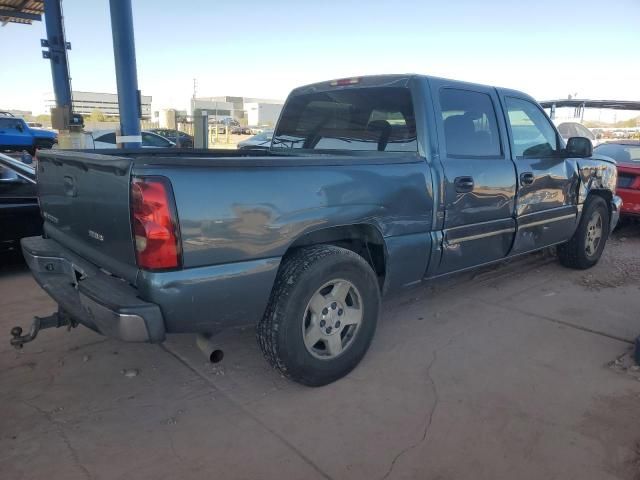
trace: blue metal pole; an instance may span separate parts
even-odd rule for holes
[[[117,85],[121,130],[121,134],[124,138],[122,142],[126,148],[141,147],[140,110],[136,65],[135,47],[131,0],[110,0],[110,11]]]
[[[44,3],[45,21],[49,54],[56,107],[61,108],[67,108],[71,113],[71,91],[69,73],[66,50],[66,43],[63,24],[61,4],[61,0],[46,0]]]

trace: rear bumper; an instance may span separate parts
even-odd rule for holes
[[[140,300],[136,289],[123,280],[108,274],[64,248],[55,240],[38,237],[28,237],[21,240],[24,257],[34,277],[40,285],[72,319],[104,335],[130,342],[146,342],[157,343],[165,340],[165,328],[163,316],[158,305]]]

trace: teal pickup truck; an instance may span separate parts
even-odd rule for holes
[[[197,343],[211,361],[220,361],[210,337],[223,329],[253,325],[264,356],[281,374],[306,385],[322,386],[348,374],[366,354],[375,333],[382,297],[425,281],[555,245],[561,264],[583,270],[598,263],[623,204],[616,194],[617,170],[613,158],[595,155],[589,138],[572,137],[565,143],[546,114],[529,95],[513,90],[427,76],[402,74],[337,79],[300,87],[291,92],[276,126],[269,150],[117,149],[41,152],[37,162],[38,196],[45,234],[21,239],[23,255],[37,282],[59,304],[52,316],[35,318],[27,335],[16,325],[10,343],[18,348],[34,339],[40,328],[81,325],[122,341],[160,343],[171,333],[197,333]]]
[[[25,150],[34,156],[36,149],[49,149],[58,143],[57,133],[54,131],[31,127],[26,123],[24,119],[5,113],[0,113],[0,151],[21,151]]]

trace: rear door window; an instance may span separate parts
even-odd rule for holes
[[[476,157],[495,158],[502,157],[502,150],[500,144],[500,139],[495,110],[490,96],[484,93],[452,88],[445,88],[440,91],[440,103],[444,128],[447,155],[453,157]]]
[[[272,149],[336,150],[400,152],[417,152],[415,117],[410,91],[406,88],[390,87],[373,87],[369,88],[348,88],[294,96],[287,102],[273,140]]]

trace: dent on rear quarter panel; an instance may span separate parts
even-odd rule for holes
[[[138,287],[142,298],[160,306],[165,323],[165,327],[168,333],[194,332],[213,333],[227,327],[255,324],[264,313],[280,262],[280,258],[270,258],[215,266],[192,268],[178,271],[157,273],[142,271],[138,280]]]

